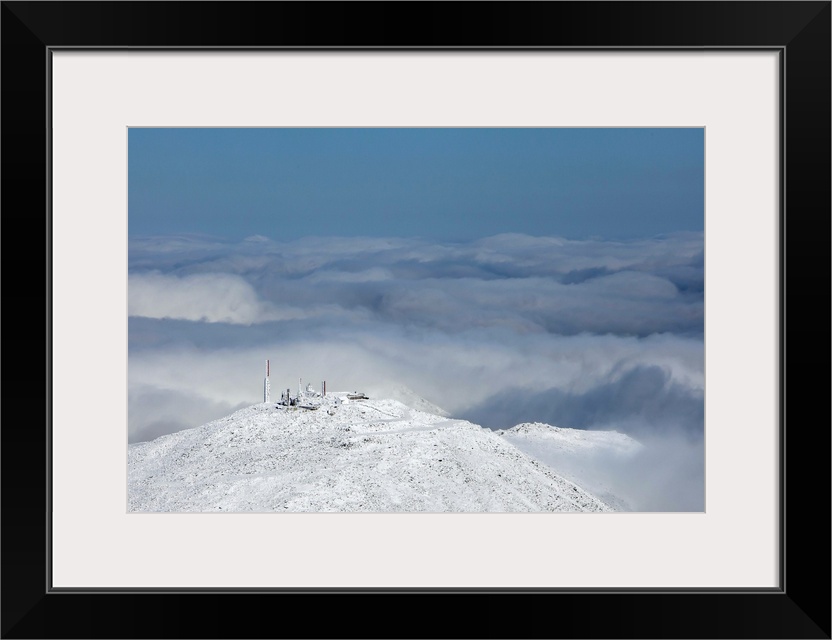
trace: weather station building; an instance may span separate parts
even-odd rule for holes
[[[298,381],[297,393],[292,395],[291,388],[287,388],[281,395],[280,399],[274,406],[279,407],[296,407],[311,410],[316,410],[323,405],[330,405],[334,407],[354,401],[367,400],[368,396],[362,392],[357,391],[349,392],[328,392],[326,380],[322,381],[319,390],[310,382],[304,387],[301,377]],[[270,365],[270,360],[266,359],[266,374],[263,385],[263,404],[271,404]]]

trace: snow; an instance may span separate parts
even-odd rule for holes
[[[614,431],[592,431],[557,427],[543,423],[523,423],[509,429],[494,432],[499,436],[533,458],[557,470],[559,474],[580,485],[618,510],[631,511],[631,506],[627,500],[621,497],[615,471],[643,450],[643,445],[627,435]]]
[[[128,509],[141,512],[512,512],[606,512],[615,508],[545,464],[542,454],[530,455],[524,448],[537,449],[550,440],[575,451],[603,447],[600,442],[563,434],[572,430],[554,431],[555,436],[535,426],[522,425],[506,432],[495,432],[474,424],[411,408],[396,400],[374,398],[338,403],[346,394],[327,392],[327,397],[304,398],[300,404],[316,409],[263,403],[244,408],[220,420],[128,447]],[[608,443],[627,448],[612,436]]]

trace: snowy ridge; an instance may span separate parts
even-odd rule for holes
[[[519,424],[512,428],[494,432],[499,436],[533,458],[557,470],[559,474],[580,485],[618,510],[628,511],[632,508],[629,503],[619,495],[615,474],[609,472],[615,467],[639,454],[644,449],[643,445],[629,436],[615,431],[594,431],[556,427],[548,424],[535,422]]]
[[[546,443],[549,449],[587,454],[598,453],[611,453],[616,455],[627,456],[640,450],[643,446],[631,437],[616,431],[594,431],[557,427],[543,423],[522,423],[506,430],[495,432],[513,442],[524,441]]]
[[[395,400],[361,400],[344,403],[340,397],[327,395],[316,410],[270,404],[255,405],[198,428],[182,431],[128,447],[128,507],[130,511],[323,512],[341,511],[386,512],[605,512],[614,508],[514,446],[506,438],[472,423],[413,409]]]

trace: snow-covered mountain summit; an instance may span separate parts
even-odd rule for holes
[[[209,424],[128,446],[128,505],[130,511],[207,512],[211,511],[300,512],[362,511],[367,512],[518,512],[522,511],[595,512],[615,510],[610,505],[521,450],[507,438],[475,424],[413,409],[392,398],[349,400],[346,394],[329,394],[305,405],[288,406],[272,403],[255,404]]]

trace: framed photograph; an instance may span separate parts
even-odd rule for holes
[[[207,637],[397,635],[377,625],[339,623],[376,595],[402,616],[424,597],[450,614],[471,596],[559,611],[550,625],[483,618],[445,634],[578,637],[830,637],[828,375],[807,356],[829,332],[830,132],[830,2],[398,4],[4,2],[2,7],[6,382],[3,448],[3,637]],[[302,596],[335,609],[315,628],[262,615]],[[404,635],[436,636],[434,624],[419,617]],[[149,603],[174,620],[164,627],[145,612]],[[206,621],[205,608],[234,614]]]

